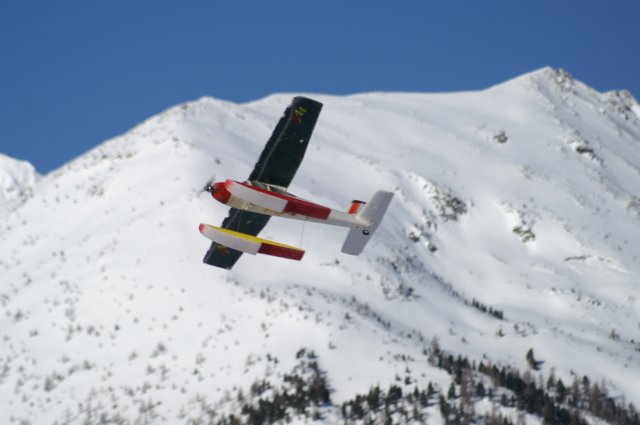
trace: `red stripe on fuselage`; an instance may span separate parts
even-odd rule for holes
[[[312,218],[326,220],[331,213],[331,209],[296,197],[291,195],[287,195],[252,186],[245,183],[235,182],[247,188],[275,197],[286,200],[287,202],[283,212],[294,215],[303,215]]]
[[[326,220],[331,213],[331,209],[299,199],[295,199],[288,202],[284,209],[284,213],[292,214],[303,215],[308,217],[317,219]]]

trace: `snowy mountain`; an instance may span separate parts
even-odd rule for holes
[[[7,156],[0,153],[0,217],[2,217],[2,211],[6,211],[11,207],[28,197],[40,177],[31,164],[25,161],[21,161]]]
[[[570,386],[586,377],[606,388],[616,402],[640,404],[640,106],[628,92],[598,93],[561,70],[546,68],[482,91],[441,94],[371,93],[343,97],[311,95],[325,104],[303,163],[289,190],[298,195],[331,207],[347,207],[352,199],[367,199],[379,188],[397,194],[380,229],[359,258],[339,253],[347,230],[273,218],[261,236],[307,249],[302,263],[245,254],[231,272],[201,264],[209,242],[198,233],[198,223],[220,224],[228,210],[201,190],[208,178],[245,180],[292,94],[280,94],[242,105],[205,98],[169,109],[41,178],[29,177],[11,187],[33,190],[0,224],[0,407],[0,423],[60,424],[93,423],[194,423],[231,414],[241,417],[241,400],[258,393],[256,382],[269,382],[269,388],[291,385],[291,370],[315,371],[301,363],[307,352],[330,387],[331,403],[313,414],[322,423],[342,422],[339,405],[378,386],[396,385],[405,392],[431,384],[443,394],[456,379],[428,358],[438,344],[446,353],[527,372],[531,381],[546,381],[550,375]],[[477,415],[496,408],[515,421],[519,409],[499,405],[497,393],[473,398]],[[446,423],[434,400],[425,410],[429,423]],[[4,198],[23,189],[5,189],[7,178],[0,175]],[[313,421],[313,416],[300,414],[292,419]],[[535,356],[535,368],[527,358],[530,348]],[[529,413],[527,423],[542,423]]]

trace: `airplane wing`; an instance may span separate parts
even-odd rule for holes
[[[304,156],[306,149],[322,107],[321,103],[305,97],[295,97],[279,121],[261,154],[248,180],[271,184],[286,188],[291,182]],[[232,207],[228,216],[222,223],[222,227],[228,229],[255,236],[264,228],[271,216],[238,210]],[[213,241],[203,260],[206,264],[227,269],[231,269],[243,253],[217,243]]]
[[[291,182],[302,160],[323,104],[311,99],[302,97],[295,97],[279,121],[265,147],[248,180],[271,184],[287,188]]]

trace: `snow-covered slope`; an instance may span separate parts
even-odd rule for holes
[[[411,387],[431,381],[446,389],[452,378],[426,361],[425,353],[434,337],[450,352],[526,369],[525,353],[532,347],[542,366],[537,374],[546,379],[552,369],[567,383],[586,374],[637,405],[640,401],[640,260],[640,106],[627,92],[598,93],[561,71],[546,68],[483,91],[446,94],[374,93],[342,97],[311,94],[325,105],[303,163],[290,189],[294,194],[334,207],[347,207],[352,198],[367,199],[378,189],[394,190],[396,197],[375,237],[360,258],[340,254],[346,230],[273,219],[261,236],[302,247],[308,251],[302,263],[245,255],[230,273],[200,263],[209,243],[197,233],[199,222],[219,224],[228,210],[201,190],[210,177],[245,180],[291,95],[281,94],[241,105],[205,98],[167,110],[42,178],[31,196],[0,224],[0,340],[0,423],[79,423],[98,412],[126,423],[186,423],[209,409],[229,409],[229,391],[248,388],[257,378],[279,378],[294,366],[299,348],[314,350],[333,390],[332,399],[338,403],[375,385],[401,382]],[[503,315],[502,319],[482,311],[479,304]]]
[[[25,161],[17,160],[0,153],[0,218],[12,206],[30,195],[35,185],[40,177],[31,164]]]

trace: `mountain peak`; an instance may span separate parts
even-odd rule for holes
[[[333,208],[345,208],[352,199],[369,197],[378,189],[394,191],[396,196],[375,237],[358,258],[339,253],[346,229],[272,219],[260,236],[307,249],[302,263],[245,255],[230,273],[200,263],[210,243],[197,230],[199,223],[220,224],[229,211],[201,189],[210,177],[245,180],[290,97],[278,94],[243,105],[205,98],[169,109],[123,135],[101,145],[43,179],[32,197],[14,209],[0,225],[1,318],[0,324],[0,406],[0,422],[52,423],[69,417],[116,418],[141,423],[198,422],[197,410],[215,411],[221,402],[230,409],[238,398],[227,395],[234,388],[249,396],[260,393],[252,383],[286,378],[303,346],[315,354],[303,358],[321,368],[337,404],[376,386],[398,385],[407,393],[432,381],[439,391],[452,387],[460,395],[460,385],[426,360],[433,340],[450,353],[528,371],[532,382],[561,379],[567,386],[586,375],[594,383],[606,382],[613,396],[640,403],[640,344],[635,336],[640,269],[640,200],[636,189],[640,167],[640,121],[631,114],[636,100],[620,91],[604,95],[588,88],[563,71],[546,67],[490,90],[450,94],[385,93],[321,98],[326,104],[291,190],[298,195]],[[473,399],[483,411],[502,408],[498,397]],[[532,367],[526,356],[533,347],[536,361]],[[19,168],[15,160],[6,160],[6,169]],[[434,407],[434,423],[442,419]]]

